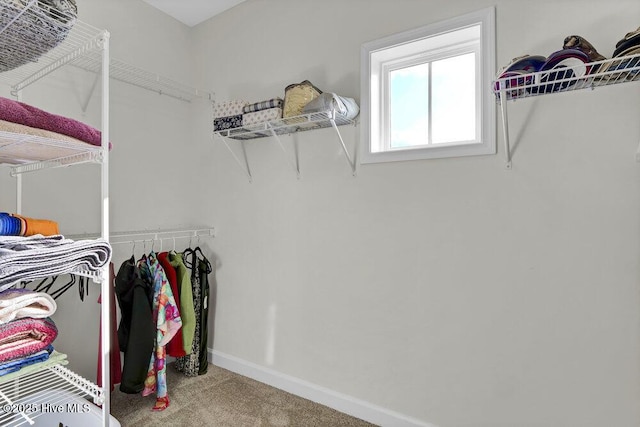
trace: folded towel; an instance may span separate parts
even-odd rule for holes
[[[28,356],[43,350],[52,343],[57,336],[58,331],[54,322],[49,318],[42,319],[26,318],[22,318],[4,324],[0,324],[0,363]]]
[[[30,105],[20,102],[0,97],[0,120],[4,120],[69,136],[96,146],[101,146],[101,132],[93,127],[73,119],[47,112]]]
[[[22,358],[14,359],[5,363],[0,364],[0,376],[4,376],[13,372],[16,372],[27,366],[37,363],[46,361],[53,350],[53,346],[49,345],[46,349],[33,354]]]
[[[43,318],[51,316],[57,310],[57,305],[54,299],[48,294],[44,292],[36,292],[26,289],[8,289],[0,293],[0,324],[9,322],[15,319],[26,317],[39,318]]]
[[[111,246],[104,239],[74,241],[59,235],[49,236],[36,235],[28,237],[8,236],[0,236],[0,291],[10,288],[13,284],[25,280],[33,280],[66,273],[83,272],[95,273],[108,264],[111,258]]]
[[[0,384],[8,382],[19,377],[23,377],[27,375],[44,369],[51,366],[58,365],[68,365],[67,355],[63,353],[60,353],[54,350],[49,356],[47,360],[39,362],[29,365],[23,367],[18,371],[6,374],[7,375],[0,376]]]
[[[30,218],[15,214],[0,212],[0,235],[5,236],[30,236],[38,234],[49,236],[59,234],[58,222],[46,219],[40,219]]]
[[[278,97],[272,99],[259,102],[252,104],[247,105],[243,107],[243,113],[248,113],[275,108],[282,108],[283,104],[283,100]]]

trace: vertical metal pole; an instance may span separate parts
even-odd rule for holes
[[[20,216],[22,213],[22,185],[23,183],[22,178],[22,174],[17,174],[16,177],[16,213]],[[18,101],[22,101],[22,90],[17,90],[16,97]]]
[[[101,142],[102,152],[101,175],[101,197],[102,201],[101,216],[101,235],[103,239],[109,241],[109,69],[110,65],[109,46],[109,32],[105,31],[102,40],[102,71]],[[111,350],[110,335],[110,315],[111,311],[110,284],[110,268],[108,264],[102,269],[101,288],[101,336],[102,386],[104,401],[102,407],[102,426],[109,427],[110,419],[110,354]]]
[[[500,93],[500,103],[502,115],[502,120],[504,140],[505,154],[505,169],[511,169],[511,162],[510,143],[509,136],[508,123],[507,104],[506,91],[503,89]]]

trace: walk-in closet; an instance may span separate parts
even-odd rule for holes
[[[523,0],[392,0],[0,0],[0,427],[294,426],[351,427],[638,427],[640,423],[640,3],[636,0],[527,2]]]

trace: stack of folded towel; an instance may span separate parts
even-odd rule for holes
[[[271,99],[244,106],[242,115],[243,125],[247,126],[278,119],[282,117],[283,100],[280,98],[273,98]]]
[[[15,214],[0,212],[0,236],[30,236],[38,234],[49,236],[59,234],[59,228],[57,222],[46,219],[38,219],[30,218]]]
[[[55,352],[52,344],[58,333],[57,327],[50,317],[55,311],[57,307],[53,298],[44,292],[36,292],[24,289],[10,289],[0,293],[0,383],[12,378],[9,374],[21,375],[56,363],[66,363],[66,355]]]
[[[34,280],[62,274],[72,273],[80,271],[93,272],[98,272],[111,260],[111,246],[104,239],[74,241],[59,235],[47,236],[36,235],[28,237],[10,236],[0,236],[0,291],[6,290],[22,280]]]

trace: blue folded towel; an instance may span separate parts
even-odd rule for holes
[[[54,350],[52,345],[48,345],[45,349],[28,356],[8,361],[4,363],[0,364],[0,376],[2,376],[19,370],[26,366],[41,362],[46,361],[53,350]]]

